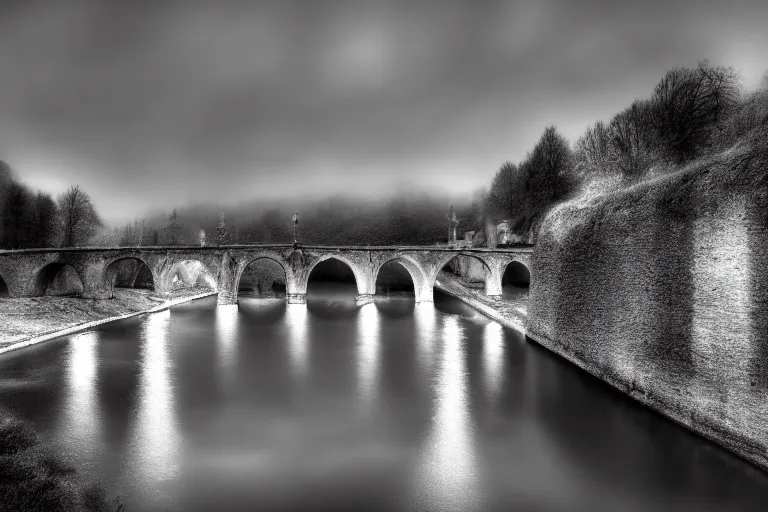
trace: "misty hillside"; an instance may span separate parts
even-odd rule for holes
[[[460,219],[459,232],[479,229],[481,225],[481,204],[467,200],[460,202],[453,199],[424,194],[413,193],[408,195],[375,201],[360,199],[342,195],[320,200],[304,200],[299,209],[298,239],[300,243],[308,244],[391,245],[404,244],[411,245],[432,244],[447,240],[448,225],[447,221],[448,207],[453,204]],[[199,244],[200,229],[205,231],[207,244],[291,243],[293,239],[292,215],[296,212],[295,201],[290,204],[258,201],[229,208],[220,208],[209,205],[175,209],[176,214],[158,213],[136,222],[128,235],[122,234],[121,244]]]

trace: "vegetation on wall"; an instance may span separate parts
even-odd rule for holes
[[[741,86],[738,73],[732,67],[714,66],[704,60],[695,68],[676,68],[666,73],[648,99],[638,99],[607,122],[600,120],[588,128],[571,147],[554,126],[548,127],[534,148],[518,166],[508,161],[502,164],[492,181],[488,195],[487,212],[494,220],[510,219],[513,232],[535,241],[537,224],[555,204],[586,190],[609,191],[632,185],[644,179],[677,171],[692,161],[726,150],[740,143],[768,122],[768,73],[759,90],[747,91]]]

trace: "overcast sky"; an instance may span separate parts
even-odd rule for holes
[[[317,195],[342,191],[372,195],[412,186],[451,192],[467,191],[487,185],[501,161],[522,159],[548,124],[555,124],[572,142],[592,121],[608,118],[638,97],[647,97],[667,68],[694,65],[701,59],[736,67],[748,87],[755,87],[768,67],[768,1],[530,1],[288,1],[150,1],[0,0],[0,154],[29,185],[57,194],[74,182],[86,188],[107,221],[136,218],[150,209],[204,201],[221,203],[263,197],[289,197],[296,192]]]

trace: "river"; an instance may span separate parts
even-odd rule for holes
[[[435,304],[416,305],[403,297],[355,308],[354,291],[314,287],[307,305],[287,305],[281,300],[242,300],[239,307],[216,307],[215,297],[177,306],[167,311],[117,322],[0,356],[0,404],[33,423],[45,440],[76,466],[86,481],[102,480],[110,495],[121,495],[127,511],[205,511],[209,510],[330,511],[418,510],[433,511],[651,511],[764,510],[768,499],[768,477],[758,469],[641,406],[516,333],[492,322],[455,300],[438,294]]]

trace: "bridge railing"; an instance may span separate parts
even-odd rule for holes
[[[103,252],[126,251],[162,252],[200,252],[226,250],[254,250],[263,249],[270,250],[299,249],[325,251],[364,251],[368,250],[383,251],[422,251],[468,253],[511,252],[532,252],[534,246],[527,244],[495,248],[477,247],[455,247],[432,245],[411,246],[407,245],[367,245],[363,246],[341,245],[337,246],[329,245],[280,244],[240,244],[236,245],[153,246],[85,247],[49,248],[18,249],[14,250],[0,250],[0,255],[55,253]]]

